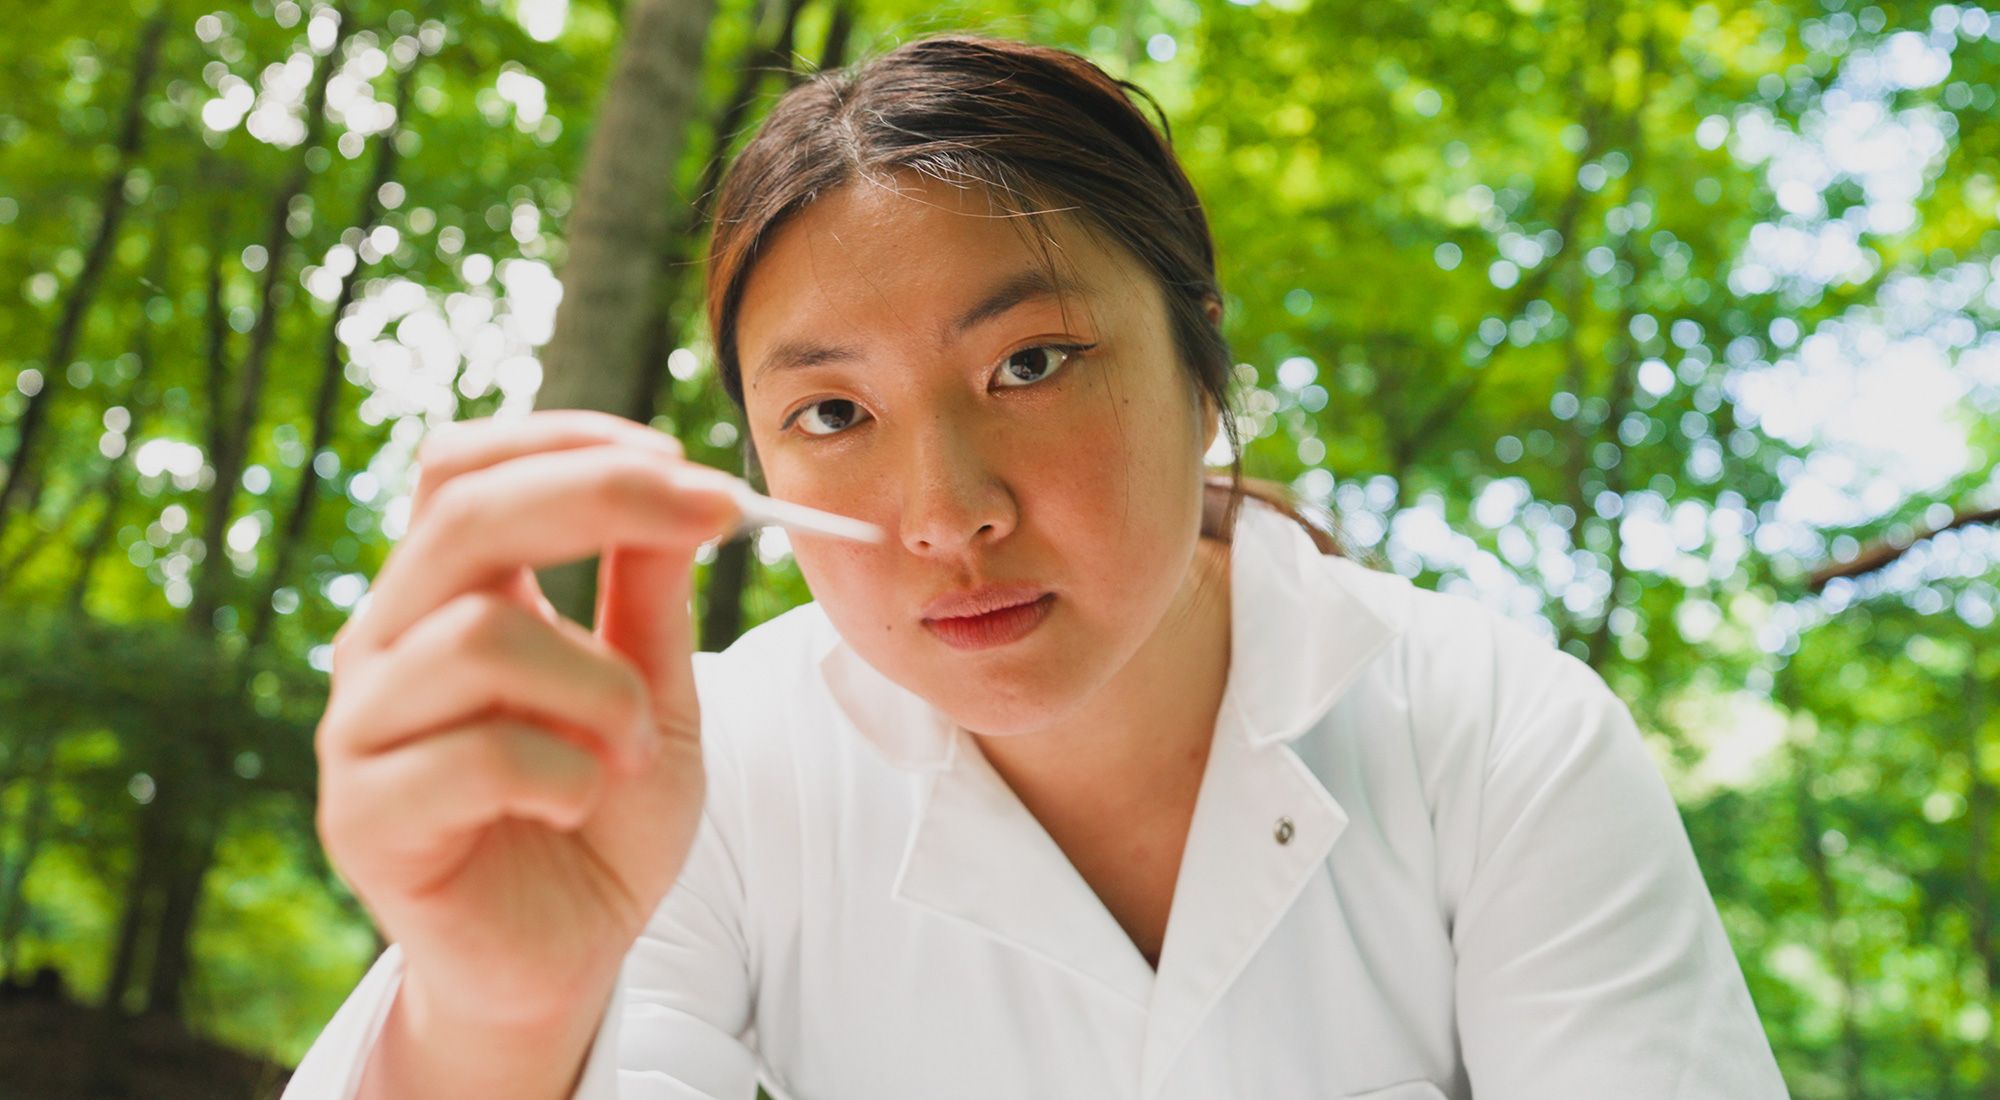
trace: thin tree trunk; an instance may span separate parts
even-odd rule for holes
[[[126,190],[129,176],[142,148],[145,131],[144,99],[155,73],[171,5],[161,3],[140,30],[138,44],[130,69],[133,75],[125,103],[114,168],[105,183],[99,205],[99,220],[77,279],[66,298],[44,361],[45,384],[29,399],[16,425],[18,435],[15,450],[0,478],[0,539],[4,536],[11,509],[19,501],[22,514],[33,514],[40,482],[28,478],[40,432],[78,342],[84,319],[95,298],[128,204]]]
[[[793,72],[789,68],[797,20],[806,0],[787,0],[778,29],[771,44],[749,47],[740,66],[736,86],[711,125],[712,145],[679,228],[658,252],[658,262],[653,274],[652,309],[644,329],[648,343],[637,365],[637,380],[628,416],[643,423],[650,421],[657,411],[659,396],[666,388],[668,354],[676,345],[680,327],[675,313],[688,275],[695,269],[696,253],[706,236],[704,230],[732,141],[746,120],[757,91],[772,71]]]
[[[103,999],[107,1016],[124,1015],[124,1001],[142,967],[150,969],[150,946],[160,913],[160,893],[166,877],[166,810],[155,800],[138,809],[132,854],[132,870],[126,879],[126,899],[118,924],[118,938],[112,942],[112,964]],[[228,384],[228,326],[222,317],[222,259],[225,229],[220,208],[212,208],[208,246],[208,274],[204,288],[204,321],[206,325],[206,392],[211,410],[220,410]],[[72,601],[81,603],[91,570],[88,559],[72,591]],[[211,163],[205,160],[201,170],[206,179]],[[161,790],[157,777],[153,790]]]
[[[856,15],[853,0],[835,0],[818,65],[819,72],[843,67],[847,62],[847,53]]]
[[[1841,1026],[1838,1072],[1846,1100],[1864,1100],[1863,1079],[1866,1053],[1860,1031],[1858,1013],[1858,985],[1853,952],[1841,941],[1837,929],[1843,915],[1842,899],[1823,845],[1825,826],[1811,785],[1818,771],[1812,746],[1793,738],[1789,750],[1793,773],[1793,794],[1799,829],[1799,852],[1813,884],[1820,909],[1823,946],[1840,988],[1839,1010]],[[1788,715],[1805,710],[1791,681],[1792,669],[1781,666],[1774,675],[1773,694]]]
[[[699,648],[706,651],[722,651],[743,632],[742,594],[747,589],[749,576],[755,566],[752,537],[747,536],[726,540],[717,546],[705,589]]]
[[[568,255],[563,268],[564,291],[551,340],[540,355],[545,379],[536,403],[539,407],[596,409],[630,416],[639,389],[640,355],[646,344],[653,269],[672,229],[674,168],[700,100],[704,50],[716,0],[633,0],[626,10],[626,35],[598,113],[567,229]],[[580,623],[591,624],[596,596],[595,558],[539,571],[542,587],[557,610]]]
[[[90,494],[102,500],[102,508],[89,536],[76,553],[76,571],[62,605],[72,617],[80,616],[94,570],[113,537],[123,499],[122,469],[127,457],[123,454],[108,461]],[[138,367],[126,388],[121,405],[130,417],[125,434],[128,439],[140,438],[153,362],[151,331],[143,299],[137,307],[131,342]],[[159,289],[167,284],[172,244],[164,217],[154,225],[157,235],[150,253],[148,285]],[[11,568],[19,569],[30,555],[23,555]],[[0,570],[0,584],[12,571]]]
[[[1617,449],[1618,461],[1603,471],[1604,490],[1622,496],[1630,481],[1624,444],[1620,434],[1623,420],[1633,408],[1638,347],[1630,332],[1638,310],[1639,263],[1638,234],[1636,227],[1625,234],[1619,245],[1620,259],[1632,268],[1632,283],[1620,309],[1610,346],[1623,353],[1609,358],[1610,377],[1607,389],[1607,413],[1602,425],[1593,427],[1594,434],[1607,439]],[[1618,588],[1628,572],[1622,557],[1621,515],[1604,521],[1608,535],[1608,571],[1610,583],[1605,610],[1588,640],[1586,662],[1601,672],[1612,650],[1611,613],[1618,608]],[[1657,59],[1653,35],[1646,33],[1639,44],[1639,100],[1626,119],[1627,144],[1631,150],[1627,175],[1629,193],[1640,189],[1646,145],[1643,122],[1647,99],[1646,83]]]
[[[145,967],[140,955],[147,942],[146,930],[156,925],[159,914],[161,850],[164,846],[163,829],[160,822],[163,812],[155,803],[140,807],[137,817],[133,863],[127,877],[119,930],[114,941],[104,1006],[111,1013],[122,1015],[126,996],[133,986],[135,978]]]
[[[1571,184],[1551,223],[1561,242],[1556,253],[1524,275],[1499,316],[1518,317],[1555,284],[1557,271],[1569,266],[1559,261],[1577,255],[1573,247],[1577,226],[1589,194],[1579,183]],[[1494,367],[1503,343],[1478,370],[1461,372],[1465,377],[1421,414],[1409,417],[1416,427],[1405,431],[1410,442],[1405,460],[1410,463],[1421,457],[1497,372]],[[1602,54],[1586,54],[1571,73],[1569,93],[1581,105],[1577,123],[1584,131],[1584,143],[1575,160],[1579,170],[1605,152],[1604,101],[1590,94],[1584,74],[1591,59]]]
[[[1636,345],[1628,335],[1637,309],[1629,297],[1619,314],[1612,347],[1621,349],[1622,354],[1607,357],[1611,374],[1607,394],[1608,409],[1603,425],[1610,427],[1608,438],[1618,450],[1618,461],[1601,472],[1603,491],[1617,494],[1622,498],[1628,482],[1624,444],[1619,435],[1621,422],[1633,406]],[[1621,515],[1602,520],[1607,534],[1609,589],[1604,612],[1588,638],[1585,661],[1594,669],[1602,671],[1612,649],[1611,614],[1618,606],[1618,587],[1628,572],[1622,558]],[[1630,263],[1634,252],[1629,234],[1623,249]],[[1602,439],[1607,434],[1593,428],[1592,436]]]
[[[78,554],[76,572],[65,599],[65,606],[72,617],[84,614],[84,602],[96,569],[114,539],[126,484],[119,473],[126,459],[121,455],[106,470],[99,489],[104,505],[92,532]],[[150,388],[144,381],[151,361],[150,341],[139,335],[136,346],[140,364],[139,377],[134,383],[125,406],[131,417],[127,432],[127,439],[137,439],[146,421],[145,409],[150,403],[144,396]]]
[[[1989,1008],[2000,1007],[2000,943],[1995,942],[1991,876],[1989,872],[1993,850],[1993,823],[1997,791],[1983,775],[1981,735],[1989,719],[1986,703],[1989,689],[1975,653],[1965,673],[1964,746],[1968,761],[1969,787],[1967,801],[1967,861],[1965,887],[1969,945],[1984,977],[1982,994]],[[2000,1100],[2000,1041],[1989,1041],[1984,1048],[1981,1100]]]
[[[345,385],[342,346],[338,336],[339,327],[353,301],[361,272],[359,263],[344,276],[326,330],[319,384],[315,399],[310,441],[286,525],[274,542],[271,564],[259,596],[251,605],[246,652],[254,652],[262,645],[275,618],[273,600],[276,590],[285,583],[293,561],[310,528],[320,480],[313,459],[329,444],[334,434],[336,414]],[[374,169],[366,186],[354,224],[366,229],[380,217],[380,189],[394,177],[398,162],[396,139],[406,119],[411,85],[418,63],[415,58],[396,78],[394,100],[397,123],[378,140]]]
[[[129,1060],[128,999],[140,976],[155,970],[159,939],[155,932],[163,917],[167,872],[176,807],[157,798],[141,807],[138,815],[134,859],[125,881],[125,900],[113,949],[108,981],[92,1021],[90,1046],[95,1056],[85,1088],[92,1095],[119,1095],[123,1090],[123,1068]],[[172,796],[156,785],[156,791]]]
[[[1573,516],[1570,532],[1572,547],[1581,548],[1585,545],[1584,533],[1590,512],[1583,481],[1591,435],[1582,425],[1584,400],[1589,388],[1588,365],[1581,346],[1582,330],[1587,304],[1584,289],[1587,277],[1578,258],[1571,261],[1566,278],[1566,311],[1568,323],[1563,334],[1564,389],[1575,398],[1577,410],[1570,422],[1572,429],[1565,443],[1563,484],[1567,493],[1566,502]],[[1559,620],[1561,648],[1572,651],[1571,641],[1580,642],[1588,653],[1589,640],[1581,630],[1579,617],[1565,605]]]
[[[45,839],[55,744],[54,734],[44,734],[28,742],[26,753],[30,758],[21,778],[30,785],[29,804],[24,812],[18,853],[8,860],[0,877],[0,978],[12,980],[19,939],[26,914],[24,883]]]
[[[293,199],[305,190],[310,175],[304,154],[322,143],[328,82],[337,68],[351,21],[342,4],[335,3],[336,32],[326,55],[317,61],[305,105],[306,134],[285,184],[272,196],[264,243],[266,262],[259,285],[259,309],[249,335],[240,376],[240,395],[233,405],[223,400],[218,355],[211,356],[211,460],[216,476],[204,508],[205,553],[185,623],[193,637],[209,640],[215,612],[225,601],[223,587],[232,575],[226,550],[227,531],[253,431],[259,419],[263,386],[278,319],[277,287],[281,273],[288,268],[291,237],[285,226]],[[222,702],[240,697],[237,671],[221,659],[214,665],[217,682],[203,716],[190,724],[187,752],[166,756],[158,784],[164,800],[171,786],[177,793],[173,804],[184,807],[169,824],[164,890],[145,1002],[147,1013],[179,1018],[195,920],[205,879],[228,807],[214,778],[226,764],[221,749],[229,731],[220,727],[232,710]],[[211,267],[211,309],[218,305],[219,268]]]
[[[202,809],[213,804],[217,784],[202,783],[199,804],[185,808],[187,833],[166,886],[156,931],[157,948],[147,987],[145,1011],[177,1020],[182,1017],[185,982],[191,959],[191,940],[205,878],[213,863],[219,834],[218,813]]]
[[[211,461],[216,477],[205,502],[203,532],[207,552],[199,569],[187,618],[190,627],[200,634],[211,630],[214,611],[225,602],[224,587],[232,576],[225,541],[252,434],[259,420],[267,368],[278,325],[277,287],[288,268],[293,240],[286,226],[293,200],[306,189],[310,176],[306,155],[321,146],[326,126],[325,107],[329,82],[339,67],[342,46],[351,28],[343,3],[332,5],[337,27],[327,54],[317,60],[305,104],[305,137],[298,147],[287,180],[270,198],[263,244],[266,261],[259,280],[258,309],[249,335],[240,375],[240,392],[234,406],[212,405]]]
[[[754,51],[744,64],[735,91],[714,125],[715,143],[696,191],[696,203],[680,237],[681,248],[658,274],[664,290],[657,298],[662,310],[653,332],[669,341],[675,328],[668,312],[677,299],[684,274],[692,269],[692,253],[703,241],[714,195],[724,170],[731,141],[743,122],[768,69],[783,66],[787,87],[796,86],[806,75],[790,65],[798,19],[804,0],[789,0],[773,43],[759,57]],[[718,546],[703,595],[702,649],[714,651],[725,649],[744,631],[742,602],[757,567],[752,538],[731,540]],[[844,66],[855,15],[850,0],[836,0],[818,63],[820,72]],[[667,348],[659,346],[643,365],[648,374],[647,394],[661,393]],[[739,441],[743,474],[760,482],[753,468],[747,431]]]
[[[232,703],[244,694],[243,674],[239,663],[219,659],[206,669],[207,687],[196,710],[186,717],[187,747],[161,756],[173,766],[161,768],[154,808],[160,810],[160,917],[151,930],[154,943],[143,1008],[147,1014],[179,1018],[193,932],[205,877],[213,863],[216,845],[229,810],[226,778],[230,773],[222,730],[233,711]]]

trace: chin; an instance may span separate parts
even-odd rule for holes
[[[941,707],[958,723],[970,731],[985,737],[1004,737],[1031,734],[1049,728],[1062,716],[1046,707],[995,708],[988,705],[973,709],[955,708]]]
[[[1039,732],[1053,726],[1078,709],[1089,694],[1075,680],[1077,673],[1086,671],[1073,663],[1059,664],[1064,674],[1052,676],[1050,668],[1039,665],[1023,665],[1017,670],[992,670],[944,677],[944,692],[927,696],[932,703],[965,728],[985,736],[1007,736]]]

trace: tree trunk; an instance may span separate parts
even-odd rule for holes
[[[266,262],[260,282],[258,311],[249,334],[236,402],[227,402],[219,347],[211,346],[209,439],[215,478],[204,507],[205,553],[185,623],[198,644],[220,644],[210,639],[215,611],[225,602],[223,588],[232,575],[226,549],[226,536],[251,437],[259,419],[263,384],[277,326],[277,286],[291,251],[286,222],[293,199],[305,190],[310,173],[304,154],[322,143],[328,82],[339,65],[341,48],[352,24],[342,5],[335,3],[336,33],[327,53],[317,61],[305,105],[306,132],[287,180],[271,198],[264,242]],[[227,717],[235,709],[223,703],[242,697],[237,671],[221,659],[215,666],[216,686],[203,713],[190,723],[188,751],[163,757],[158,786],[163,804],[181,807],[166,820],[163,894],[145,1000],[145,1012],[178,1019],[202,887],[228,807],[224,803],[226,788],[214,781],[226,770]],[[219,308],[220,252],[211,268],[210,309]]]
[[[140,1011],[152,1011],[157,984],[155,976],[163,965],[174,966],[165,956],[169,951],[161,931],[174,922],[170,900],[189,892],[175,889],[178,869],[198,861],[188,854],[189,817],[203,811],[200,799],[186,797],[187,785],[199,781],[200,766],[177,754],[164,754],[155,763],[155,799],[142,809],[138,819],[136,853],[107,993],[107,1010],[122,1011],[122,1000],[136,984],[144,989]],[[211,419],[207,436],[212,453],[228,447],[228,330],[224,321],[222,281],[226,230],[219,206],[211,209],[205,308],[207,331],[205,388]],[[200,721],[190,723],[190,753],[198,758],[207,755],[206,740],[216,735]],[[212,645],[207,636],[208,622],[190,618],[186,624],[194,644]],[[209,556],[222,557],[224,547],[220,535],[210,531]]]
[[[19,496],[23,514],[33,514],[40,481],[29,477],[41,428],[56,394],[64,387],[63,377],[75,351],[84,318],[95,299],[103,271],[108,264],[127,205],[126,188],[130,172],[141,151],[145,129],[143,101],[154,75],[171,5],[161,3],[140,30],[138,45],[131,65],[132,81],[125,103],[115,165],[103,188],[98,223],[76,280],[65,301],[44,361],[44,384],[28,401],[16,424],[18,435],[14,454],[0,477],[0,540],[4,537],[10,510]]]
[[[793,75],[789,67],[797,20],[805,0],[787,0],[779,27],[771,43],[748,48],[739,67],[736,86],[710,126],[712,145],[678,230],[659,249],[653,274],[652,309],[643,331],[648,342],[637,365],[637,379],[628,416],[643,423],[655,416],[659,396],[666,388],[668,353],[676,346],[681,326],[676,311],[687,277],[696,269],[697,253],[705,237],[704,230],[733,138],[743,125],[759,88],[772,70],[779,69]]]
[[[1610,345],[1620,353],[1607,356],[1610,375],[1607,390],[1607,411],[1602,426],[1592,425],[1593,435],[1610,443],[1617,449],[1618,461],[1602,470],[1603,490],[1623,496],[1630,479],[1621,432],[1622,421],[1634,406],[1636,364],[1641,352],[1630,331],[1637,312],[1640,254],[1637,228],[1628,231],[1617,246],[1620,259],[1632,267],[1632,288],[1623,300]],[[1601,673],[1612,649],[1611,614],[1618,606],[1618,589],[1627,572],[1622,557],[1621,515],[1604,521],[1608,535],[1608,572],[1610,583],[1604,612],[1588,639],[1586,662]],[[1631,151],[1627,175],[1629,196],[1641,187],[1644,142],[1643,121],[1646,99],[1645,82],[1656,60],[1653,37],[1647,33],[1640,43],[1640,100],[1626,118],[1627,144]]]
[[[183,835],[176,862],[166,883],[156,930],[156,949],[146,991],[145,1012],[177,1020],[181,1019],[186,976],[190,968],[191,940],[205,878],[214,861],[218,829],[215,812],[191,808],[187,815],[188,833]],[[202,798],[201,803],[212,803],[210,798]]]
[[[839,68],[847,64],[847,52],[856,16],[852,0],[835,0],[817,68],[821,71]]]
[[[285,527],[272,546],[272,561],[260,593],[248,609],[250,621],[245,652],[255,652],[264,643],[274,618],[273,596],[278,588],[284,584],[292,563],[309,530],[316,503],[319,478],[313,461],[333,437],[337,410],[346,384],[339,327],[354,299],[361,270],[358,263],[342,278],[338,295],[327,324],[319,383],[314,403],[310,441]],[[367,230],[381,214],[379,190],[394,178],[398,162],[396,135],[401,132],[408,112],[410,88],[418,62],[414,59],[396,77],[394,103],[397,123],[378,140],[374,169],[364,191],[354,224]]]
[[[706,651],[721,651],[743,632],[742,594],[747,589],[749,576],[754,567],[751,538],[747,535],[718,544],[705,589],[699,648]]]
[[[317,60],[304,107],[305,137],[298,146],[286,182],[271,196],[263,243],[266,259],[259,281],[259,302],[240,371],[240,391],[234,403],[211,401],[210,459],[215,481],[205,500],[203,528],[206,553],[198,571],[187,619],[197,633],[205,633],[212,628],[214,612],[227,600],[223,589],[232,576],[225,540],[252,435],[259,419],[268,361],[276,334],[279,308],[276,298],[281,277],[288,269],[293,240],[286,226],[293,200],[306,189],[310,175],[306,154],[322,145],[328,84],[339,66],[340,53],[351,24],[342,4],[335,3],[336,30],[327,54]]]
[[[93,493],[103,501],[101,511],[89,535],[75,555],[76,569],[62,605],[73,619],[84,615],[83,603],[97,565],[114,538],[124,493],[122,470],[128,456],[123,454],[108,461]],[[129,417],[125,433],[127,440],[141,439],[150,395],[150,376],[154,363],[151,338],[152,327],[145,314],[145,301],[139,301],[131,338],[137,367],[119,406],[126,409]],[[169,279],[169,259],[173,253],[167,219],[161,218],[154,227],[156,234],[149,261],[149,285],[164,292]]]
[[[26,876],[38,854],[45,836],[55,742],[54,734],[45,734],[32,739],[25,747],[26,765],[21,769],[23,781],[30,784],[29,804],[25,810],[18,853],[6,863],[0,879],[0,979],[12,979],[17,956],[18,938],[26,919],[26,907],[23,889]]]
[[[149,804],[141,808],[137,817],[133,864],[126,881],[125,898],[104,997],[104,1009],[110,1013],[122,1016],[126,997],[134,983],[135,976],[146,969],[148,960],[141,960],[140,955],[148,939],[146,932],[157,925],[159,903],[160,855],[165,846],[162,836],[160,807]]]
[[[1965,749],[1968,764],[1966,902],[1970,948],[1984,978],[1982,993],[1989,1008],[2000,1004],[2000,945],[1995,942],[1991,876],[1989,869],[1993,854],[1992,826],[1997,798],[1994,785],[1987,781],[1982,771],[1982,734],[1988,718],[1986,703],[1988,688],[1975,651],[1965,675]],[[2000,1041],[1989,1041],[1984,1047],[1981,1100],[2000,1100]]]
[[[125,899],[106,985],[90,1026],[93,1033],[90,1046],[96,1057],[86,1082],[86,1093],[95,1096],[123,1095],[123,1067],[129,1062],[128,999],[140,976],[154,971],[159,940],[156,931],[162,921],[167,858],[173,848],[168,840],[175,808],[156,800],[139,808],[133,861],[125,883]]]
[[[1813,884],[1820,909],[1823,948],[1839,983],[1841,1032],[1837,1070],[1846,1100],[1862,1100],[1865,1051],[1858,1018],[1858,985],[1853,954],[1837,933],[1844,906],[1822,842],[1826,831],[1812,784],[1818,770],[1813,749],[1793,736],[1790,747],[1800,856]],[[1805,712],[1790,679],[1792,670],[1781,666],[1774,675],[1773,694],[1789,716]]]
[[[1587,306],[1585,291],[1586,276],[1579,257],[1572,259],[1566,276],[1565,307],[1568,323],[1563,334],[1564,389],[1576,399],[1577,411],[1571,420],[1572,430],[1565,442],[1563,483],[1567,494],[1566,502],[1573,516],[1569,533],[1571,546],[1580,549],[1585,546],[1584,532],[1590,511],[1583,482],[1590,437],[1581,424],[1583,403],[1589,388],[1587,363],[1581,347],[1582,326]],[[1579,618],[1565,603],[1558,619],[1560,648],[1582,658],[1588,654],[1589,641],[1582,631]]]
[[[1606,433],[1592,427],[1592,437],[1610,443],[1618,449],[1618,461],[1601,471],[1602,491],[1623,495],[1628,483],[1620,425],[1633,406],[1635,363],[1639,351],[1628,335],[1636,310],[1629,297],[1617,320],[1618,327],[1610,345],[1620,353],[1607,356],[1610,377],[1607,396]],[[1626,575],[1626,566],[1622,559],[1621,515],[1602,520],[1607,534],[1607,568],[1610,582],[1605,609],[1588,638],[1585,661],[1601,674],[1614,644],[1611,629],[1612,612],[1617,609],[1619,584]],[[1621,248],[1628,262],[1637,262],[1629,234]]]
[[[248,689],[243,663],[219,658],[205,669],[206,689],[185,724],[187,747],[161,755],[155,809],[160,810],[159,919],[151,930],[153,942],[143,1012],[179,1019],[191,952],[191,943],[206,875],[214,863],[215,851],[231,807],[228,727]]]
[[[716,0],[633,0],[626,10],[626,34],[598,112],[567,228],[568,255],[563,267],[563,293],[552,338],[541,354],[544,382],[536,403],[539,407],[589,408],[631,416],[639,386],[654,267],[674,224],[674,168],[700,100],[704,49]],[[596,598],[595,558],[540,570],[543,589],[559,612],[589,626]]]
[[[83,604],[96,568],[114,539],[124,495],[124,483],[120,476],[120,468],[124,460],[122,455],[106,469],[102,485],[103,509],[90,536],[78,553],[76,571],[64,603],[71,617],[81,616],[84,612]],[[134,383],[125,406],[131,417],[126,438],[137,439],[146,420],[144,411],[150,403],[146,396],[148,389],[143,380],[151,363],[150,347],[145,337],[139,336],[136,348],[140,364],[139,377]]]
[[[734,90],[712,124],[713,144],[694,193],[696,198],[676,240],[660,252],[661,262],[655,273],[655,315],[649,329],[655,342],[640,365],[641,416],[649,420],[655,396],[665,390],[665,363],[679,328],[673,311],[700,244],[733,138],[743,125],[759,88],[773,70],[784,72],[788,86],[800,76],[790,65],[796,36],[796,24],[805,0],[787,0],[777,31],[768,45],[746,51]],[[755,567],[752,541],[747,537],[719,544],[704,587],[700,648],[719,652],[740,636],[743,628],[742,600]],[[840,66],[852,24],[852,10],[843,2],[835,8],[820,62],[822,68]],[[742,473],[757,481],[750,469],[747,431],[739,443]]]

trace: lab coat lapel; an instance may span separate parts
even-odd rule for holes
[[[1149,994],[1154,972],[1080,873],[990,764],[969,733],[931,705],[868,665],[822,620],[821,672],[842,718],[891,765],[927,778],[891,892],[896,899],[973,925],[993,937],[1104,986],[1142,1012]]]
[[[952,767],[934,775],[914,826],[892,892],[898,899],[967,922],[998,939],[1099,984],[1143,1011],[1153,982],[1153,972],[1120,925],[1056,843],[963,731],[958,731]]]
[[[1149,1013],[1141,1076],[1141,1097],[1152,1097],[1199,1025],[1271,933],[1311,877],[1318,873],[1349,818],[1286,743],[1253,748],[1243,736],[1217,729],[1178,876]]]
[[[821,617],[820,668],[841,716],[891,764],[928,777],[892,891],[897,898],[962,921],[1093,981],[1149,1010],[1141,1096],[1153,1096],[1189,1039],[1325,860],[1347,823],[1347,814],[1288,744],[1322,717],[1401,628],[1358,563],[1324,556],[1294,522],[1255,500],[1245,500],[1236,522],[1231,553],[1231,665],[1178,879],[1157,976],[1071,863],[956,722],[864,662]]]
[[[1246,502],[1237,526],[1231,564],[1232,656],[1224,697],[1178,878],[1152,998],[1141,1077],[1141,1098],[1155,1097],[1190,1039],[1326,860],[1350,819],[1339,803],[1289,744],[1323,717],[1373,658],[1400,632],[1396,615],[1374,604],[1377,597],[1352,560],[1325,557],[1295,523],[1263,506]]]

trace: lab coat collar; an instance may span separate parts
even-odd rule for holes
[[[1352,575],[1367,568],[1346,559],[1328,559],[1294,521],[1255,498],[1245,498],[1236,520],[1230,555],[1232,655],[1221,708],[1226,718],[1232,711],[1237,721],[1221,723],[1256,747],[1293,740],[1329,709],[1372,656],[1401,630],[1395,617],[1378,606],[1378,597]],[[846,722],[893,765],[920,773],[949,770],[958,759],[959,726],[939,709],[878,671],[853,650],[814,604],[818,620],[817,665]]]
[[[1373,656],[1402,631],[1401,617],[1378,602],[1386,598],[1359,563],[1325,556],[1293,521],[1258,501],[1246,500],[1237,517],[1230,560],[1232,656],[1213,738],[1180,864],[1157,974],[1053,839],[991,766],[967,730],[877,672],[835,636],[823,642],[820,667],[845,719],[891,762],[927,778],[892,888],[893,897],[971,927],[1101,987],[1144,1015],[1143,1055],[1137,1070],[1142,1099],[1157,1096],[1180,1054],[1325,861],[1349,820],[1345,810],[1289,744],[1327,712]]]

